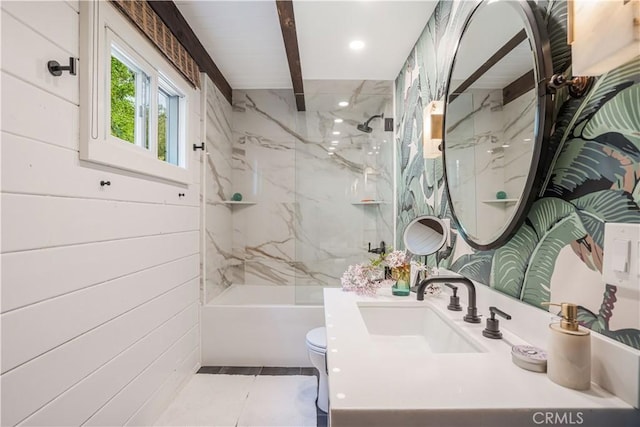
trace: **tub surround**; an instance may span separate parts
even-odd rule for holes
[[[240,262],[232,254],[232,215],[234,207],[224,203],[234,192],[232,185],[232,132],[231,128],[232,108],[209,77],[203,76],[202,109],[205,113],[202,118],[202,123],[206,152],[201,158],[203,162],[203,182],[202,191],[204,195],[202,227],[204,231],[202,238],[203,242],[202,255],[204,292],[201,301],[209,301],[233,283],[233,266]]]
[[[303,367],[311,367],[305,344],[305,336],[309,330],[324,325],[322,305],[296,305],[296,299],[321,300],[321,296],[312,294],[321,292],[321,288],[313,286],[305,287],[258,285],[231,285],[209,303],[201,307],[202,353],[202,365],[256,366]],[[313,295],[298,295],[304,291]]]
[[[562,387],[550,381],[545,374],[529,372],[517,367],[511,360],[511,345],[532,344],[543,348],[549,315],[532,322],[525,311],[533,309],[515,301],[511,307],[507,298],[481,286],[479,292],[480,312],[488,316],[488,302],[514,315],[511,321],[501,321],[502,340],[490,340],[481,336],[486,323],[472,324],[462,322],[462,313],[445,310],[450,297],[447,292],[435,297],[429,296],[419,303],[413,293],[411,298],[391,296],[390,289],[381,289],[376,297],[360,296],[337,289],[325,289],[325,318],[327,326],[327,351],[329,378],[332,426],[419,425],[466,425],[473,420],[474,425],[532,425],[533,412],[549,410],[581,412],[585,425],[601,425],[622,420],[638,419],[639,414],[631,405],[594,384],[588,392],[579,392]],[[358,308],[358,302],[431,307],[462,330],[481,351],[477,353],[430,353],[403,350],[371,338]],[[627,348],[636,364],[625,363],[626,381],[638,377],[639,352]],[[594,337],[594,366],[604,361],[601,337]],[[630,389],[626,398],[631,399],[638,405],[638,383],[625,385]],[[604,337],[610,347],[618,344]],[[612,354],[612,363],[617,363],[616,355]]]
[[[366,257],[367,242],[391,241],[393,231],[392,132],[384,132],[381,121],[373,122],[374,131],[370,135],[357,131],[355,126],[375,114],[383,113],[391,118],[391,82],[363,81],[322,82],[306,81],[305,86],[307,112],[298,114],[291,90],[238,90],[234,92],[233,119],[233,162],[232,174],[233,190],[242,193],[245,199],[257,203],[250,206],[236,206],[232,207],[233,237],[233,256],[238,262],[234,269],[233,282],[238,284],[334,286],[347,266]],[[376,205],[353,205],[364,198],[385,201]],[[351,104],[344,109],[338,106],[338,100],[347,100]]]

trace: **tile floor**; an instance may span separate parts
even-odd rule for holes
[[[310,426],[327,427],[327,415],[318,409],[315,404],[317,393],[317,371],[313,368],[247,367],[202,367],[185,386],[175,399],[156,422],[155,426],[213,426],[258,427],[283,426],[302,427]]]

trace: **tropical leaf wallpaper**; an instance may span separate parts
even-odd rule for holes
[[[467,252],[438,259],[439,264],[529,304],[542,308],[540,302],[559,299],[579,304],[580,321],[583,325],[629,346],[640,349],[640,302],[637,296],[622,295],[616,287],[602,282],[605,222],[640,223],[640,57],[598,78],[586,96],[580,99],[570,99],[563,90],[554,99],[554,130],[546,155],[552,160],[544,166],[545,180],[542,195],[532,206],[523,225],[505,245],[492,251],[458,250],[464,243],[462,238],[457,237],[452,254]],[[423,160],[422,155],[422,105],[443,98],[454,49],[465,21],[478,2],[457,2],[441,0],[397,78],[395,93],[396,105],[397,193],[396,247],[402,247],[401,235],[409,221],[421,214],[435,214],[443,218],[452,218],[446,197],[441,159]],[[554,72],[571,75],[571,52],[566,43],[566,1],[538,1],[536,5],[544,16],[550,39]]]

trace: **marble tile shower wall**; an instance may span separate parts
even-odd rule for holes
[[[628,63],[598,78],[594,86],[583,99],[571,100],[562,95],[555,98],[555,132],[549,142],[555,153],[554,162],[547,173],[544,192],[527,214],[527,220],[511,240],[499,249],[488,251],[457,250],[443,264],[499,291],[532,305],[541,307],[541,301],[570,301],[580,305],[579,316],[583,325],[631,347],[640,348],[639,296],[602,281],[602,261],[605,248],[603,239],[605,222],[640,223],[640,140],[636,131],[640,128],[640,56]],[[398,213],[396,223],[397,236],[401,236],[405,225],[417,215],[437,211],[440,216],[450,216],[443,191],[442,166],[436,161],[423,161],[419,143],[423,105],[443,97],[454,50],[466,19],[478,1],[460,2],[440,1],[395,82],[396,149],[399,162],[397,176]],[[571,64],[570,47],[566,45],[566,0],[535,2],[544,17],[549,34],[554,72],[566,72]],[[457,246],[465,243],[458,239]]]
[[[202,187],[206,198],[204,218],[204,247],[204,292],[206,301],[210,300],[232,283],[231,267],[239,261],[233,258],[232,245],[232,211],[230,206],[221,202],[230,199],[232,188],[232,133],[231,126],[232,110],[231,106],[207,76],[204,80],[205,113],[203,116],[206,152],[202,158],[204,162],[204,183]]]
[[[377,246],[377,242],[392,239],[392,136],[382,131],[382,122],[376,123],[372,135],[357,132],[355,125],[372,115],[372,111],[391,113],[391,85],[366,82],[343,84],[352,90],[342,96],[350,101],[349,108],[339,109],[336,102],[327,102],[327,98],[335,98],[336,87],[327,82],[305,82],[307,112],[297,112],[291,90],[251,90],[234,92],[233,119],[233,192],[239,192],[255,205],[235,206],[233,210],[233,258],[241,261],[234,266],[233,283],[279,285],[338,285],[340,277],[347,265],[367,258],[366,243],[370,241]],[[385,200],[387,204],[362,207],[351,203],[366,198]],[[336,147],[335,154],[329,156],[330,146]],[[334,118],[342,118],[344,122],[336,125]]]

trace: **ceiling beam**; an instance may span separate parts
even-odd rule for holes
[[[211,79],[230,104],[232,101],[232,88],[214,62],[174,3],[170,1],[149,0],[148,3],[197,63],[201,71],[205,72]]]
[[[530,70],[522,76],[517,79],[508,85],[503,89],[503,106],[507,105],[507,104],[533,89],[535,86],[535,74],[533,70]]]
[[[454,100],[457,96],[461,94],[487,72],[491,68],[522,42],[527,39],[527,35],[524,29],[519,32],[507,42],[483,64],[468,78],[457,88],[452,93],[449,97],[450,102]]]
[[[292,0],[277,0],[276,3],[282,33],[292,81],[294,94],[298,111],[306,111],[305,105],[303,83],[298,45],[293,4]]]

